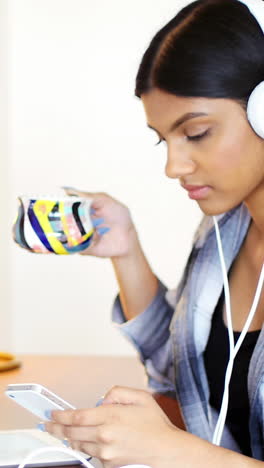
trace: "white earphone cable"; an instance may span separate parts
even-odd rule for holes
[[[257,308],[261,293],[264,281],[264,263],[262,266],[261,272],[252,305],[243,329],[235,346],[234,345],[234,341],[230,297],[227,273],[224,260],[222,245],[217,219],[213,216],[219,254],[221,264],[224,283],[224,289],[226,305],[227,318],[230,352],[230,356],[226,371],[224,389],[223,397],[220,411],[217,423],[215,429],[212,442],[217,445],[220,445],[226,419],[229,399],[229,387],[235,358],[247,333]]]
[[[228,330],[230,349],[230,355],[234,348],[234,340],[232,320],[231,305],[229,285],[226,266],[223,251],[220,233],[218,223],[216,217],[213,217],[218,248],[221,266],[224,285],[224,290],[226,305],[226,310]]]
[[[219,255],[222,273],[223,278],[227,320],[229,341],[229,360],[228,365],[226,371],[224,392],[219,415],[216,426],[214,431],[213,438],[212,442],[217,445],[220,445],[219,438],[219,434],[221,439],[220,428],[222,420],[226,418],[227,409],[228,403],[228,395],[229,389],[228,387],[230,379],[229,374],[231,375],[233,367],[232,355],[234,347],[234,339],[232,321],[231,306],[229,286],[226,266],[223,251],[220,233],[218,223],[216,217],[213,217],[216,236]]]
[[[260,277],[253,302],[248,317],[238,340],[236,344],[232,354],[231,359],[228,364],[226,373],[224,394],[223,399],[223,410],[221,406],[219,421],[218,432],[215,444],[220,445],[226,417],[228,407],[229,391],[229,386],[235,358],[238,352],[247,333],[255,313],[259,300],[264,280],[264,266],[263,264],[261,271]]]
[[[18,468],[25,468],[26,465],[34,458],[39,455],[41,455],[45,453],[59,452],[64,453],[78,460],[87,468],[94,468],[94,466],[89,463],[85,458],[80,455],[75,451],[69,448],[57,447],[43,447],[45,448],[41,448],[34,450],[26,456],[24,460],[19,464]]]
[[[94,468],[94,466],[90,464],[87,460],[74,450],[65,447],[44,447],[32,451],[29,455],[27,455],[25,459],[19,464],[18,468],[25,468],[26,465],[34,458],[39,455],[46,453],[59,452],[64,453],[73,457],[80,461],[86,468]],[[150,467],[145,465],[141,465],[137,464],[138,465],[126,465],[119,468],[152,468]]]

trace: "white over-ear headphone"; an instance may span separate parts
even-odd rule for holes
[[[264,139],[264,81],[260,82],[252,92],[249,98],[247,108],[247,113],[248,119],[253,129],[260,137]],[[238,0],[247,6],[251,13],[257,20],[264,34],[264,0]],[[263,59],[264,61],[264,54]]]

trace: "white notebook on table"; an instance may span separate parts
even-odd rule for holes
[[[62,442],[47,433],[34,429],[30,430],[27,429],[23,430],[16,430],[0,431],[0,468],[16,468],[33,450],[48,447],[65,447]],[[55,451],[51,453],[44,453],[33,459],[25,468],[35,467],[54,466],[80,464],[78,460],[68,455]],[[86,458],[89,459],[89,458],[86,454]]]

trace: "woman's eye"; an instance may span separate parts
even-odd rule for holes
[[[206,131],[196,135],[190,136],[187,135],[187,139],[190,141],[198,141],[205,137],[209,134],[209,130],[206,130]]]

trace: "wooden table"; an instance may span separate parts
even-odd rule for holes
[[[146,381],[143,367],[135,357],[93,356],[53,356],[29,355],[27,356],[19,356],[23,363],[20,369],[0,373],[0,430],[19,429],[30,429],[35,428],[39,420],[27,411],[15,404],[4,395],[4,391],[7,385],[13,383],[39,383],[47,387],[78,408],[93,407],[100,397],[110,388],[114,385],[121,385],[139,388],[146,388]],[[98,468],[102,466],[99,462],[93,459],[94,466]]]
[[[101,356],[57,356],[28,355],[18,357],[24,363],[20,369],[0,373],[0,430],[19,429],[34,429],[39,420],[33,415],[10,400],[4,395],[4,391],[8,384],[17,383],[38,383],[47,387],[78,408],[94,407],[96,403],[112,386],[117,385],[146,389],[146,378],[143,366],[137,358],[133,357]],[[173,399],[163,395],[154,394],[156,400],[174,424],[183,429],[184,425],[177,402]],[[101,463],[93,458],[92,463],[95,468],[102,468]]]

